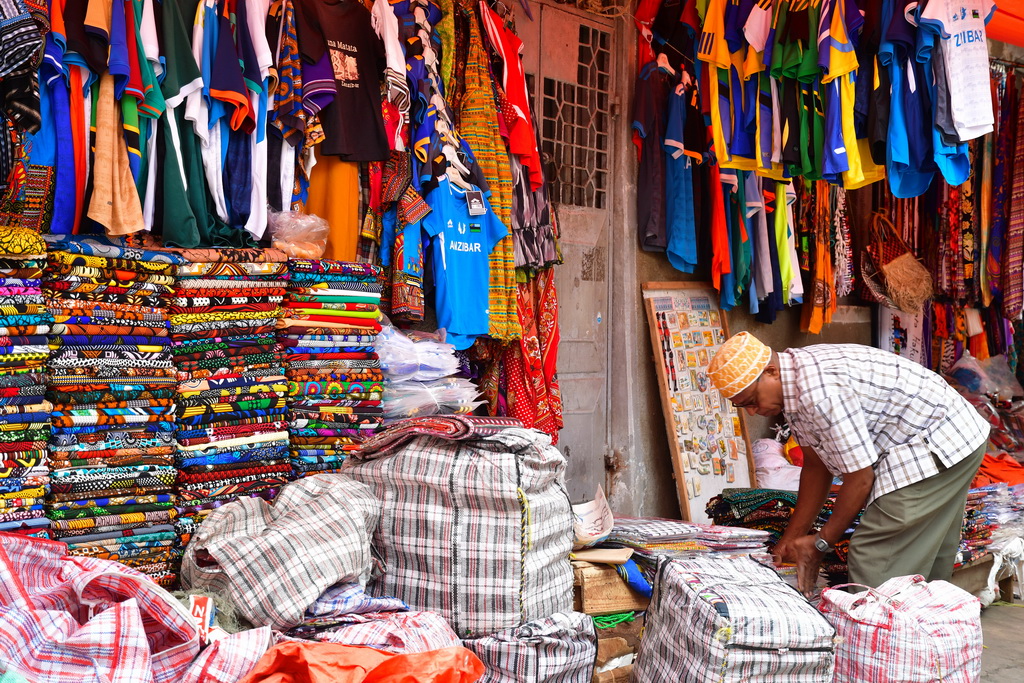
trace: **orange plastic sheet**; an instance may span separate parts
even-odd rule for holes
[[[1002,0],[997,3],[999,7],[986,27],[987,38],[1019,46],[1024,47],[1024,0]]]
[[[394,654],[366,647],[326,643],[286,641],[271,648],[241,683],[470,683],[478,680],[484,673],[483,663],[469,650],[462,647],[452,647],[423,653],[407,654]]]

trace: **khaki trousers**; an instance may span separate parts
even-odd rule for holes
[[[892,577],[919,574],[930,580],[950,580],[959,544],[968,489],[986,451],[987,442],[969,456],[949,469],[939,463],[940,472],[924,480],[879,497],[867,507],[851,540],[848,562],[851,582],[875,587]]]

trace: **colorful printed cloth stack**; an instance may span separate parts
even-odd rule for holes
[[[49,355],[47,337],[52,321],[41,292],[41,280],[45,264],[45,244],[38,244],[39,253],[13,256],[0,253],[0,386],[0,531],[50,539],[49,521],[43,514],[44,497],[49,491],[49,471],[47,465],[47,445],[50,435],[49,415],[53,407],[46,400],[46,362]]]
[[[785,530],[796,504],[797,492],[769,489],[725,489],[721,494],[711,499],[706,506],[706,513],[716,525],[757,529],[771,533],[769,544],[774,547]]]
[[[278,250],[240,249],[201,250],[200,259],[188,251],[182,252],[192,262],[178,266],[175,290],[169,307],[174,359],[178,374],[177,414],[179,529],[182,545],[177,551],[181,554],[199,524],[214,509],[241,496],[257,496],[271,501],[293,474],[289,463],[284,355],[276,344],[275,330],[287,284],[287,256]]]
[[[984,511],[984,501],[988,492],[977,490],[973,490],[968,493],[959,549],[955,561],[955,567],[974,561],[989,553],[988,548],[992,543],[992,534],[997,525],[988,518]]]
[[[707,515],[717,524],[725,526],[762,530],[770,533],[769,548],[774,547],[786,529],[796,504],[796,492],[768,489],[725,489],[722,493],[709,501],[706,508]],[[822,568],[830,586],[848,582],[847,560],[850,540],[860,520],[859,513],[839,542],[826,555],[822,564]],[[833,490],[826,501],[814,525],[815,530],[820,529],[831,516],[838,492]]]
[[[625,547],[634,549],[633,559],[646,580],[653,585],[660,559],[664,557],[674,558],[712,555],[725,557],[764,554],[769,538],[769,533],[758,530],[654,518],[616,518],[614,527],[602,545],[609,547]]]
[[[279,324],[278,339],[287,354],[291,451],[291,463],[298,477],[339,470],[347,454],[380,428],[383,418],[383,377],[373,343],[381,330],[379,302],[381,298],[380,267],[327,260],[293,259],[289,261],[290,285],[283,318]]]
[[[174,255],[117,246],[101,237],[58,242],[49,256],[43,287],[52,318],[47,397],[53,405],[50,450],[50,492],[46,500],[47,515],[53,522],[53,536],[67,543],[69,554],[115,560],[143,572],[164,586],[175,582],[169,559],[177,538],[172,524],[176,473],[174,466],[174,362],[170,352],[165,297],[171,293],[175,264],[182,260]]]

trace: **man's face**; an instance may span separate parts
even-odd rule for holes
[[[731,399],[734,406],[740,409],[744,409],[751,415],[760,415],[766,417],[773,417],[783,413],[783,394],[777,366],[768,366],[755,382]]]

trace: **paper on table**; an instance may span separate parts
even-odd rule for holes
[[[593,548],[591,549],[583,549],[574,551],[571,555],[572,559],[594,563],[617,565],[625,564],[632,556],[634,552],[632,548]]]

